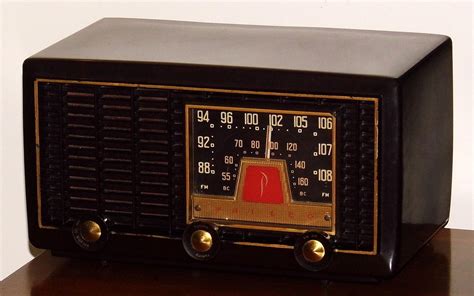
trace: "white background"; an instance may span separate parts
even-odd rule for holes
[[[351,1],[336,3],[332,1],[314,1],[310,3],[279,2],[243,3],[215,3],[203,2],[145,3],[98,1],[94,2],[78,1],[74,3],[4,1],[1,7],[2,58],[0,86],[1,91],[0,112],[0,156],[0,281],[28,261],[38,252],[28,246],[24,182],[22,128],[22,77],[21,66],[24,59],[101,18],[111,16],[250,24],[368,29],[434,33],[449,35],[453,39],[454,53],[454,164],[451,214],[449,228],[473,229],[472,150],[473,129],[472,120],[472,54],[473,50],[472,37],[472,4],[467,2],[461,3],[412,3],[355,3]]]

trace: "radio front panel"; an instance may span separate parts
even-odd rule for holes
[[[379,102],[377,98],[318,95],[316,90],[311,94],[268,92],[228,89],[214,89],[179,86],[40,79],[35,79],[37,194],[38,226],[44,229],[70,229],[85,217],[101,217],[106,223],[111,235],[130,235],[176,239],[181,237],[191,223],[208,223],[218,228],[217,234],[223,242],[278,248],[293,248],[298,237],[307,232],[322,233],[337,252],[368,255],[377,254],[378,196],[378,122]],[[86,242],[83,247],[93,246]]]

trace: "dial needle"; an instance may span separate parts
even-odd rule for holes
[[[270,159],[271,143],[272,127],[269,125],[267,125],[266,139],[265,144],[265,157],[266,159]]]

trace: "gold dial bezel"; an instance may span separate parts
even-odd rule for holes
[[[233,228],[256,229],[289,232],[323,231],[334,236],[336,229],[336,151],[336,117],[331,112],[326,112],[242,107],[236,107],[216,105],[207,105],[185,104],[186,176],[186,211],[187,224],[199,221],[204,221]],[[198,194],[192,193],[193,176],[191,166],[192,161],[191,142],[191,116],[192,110],[212,110],[238,112],[252,112],[272,114],[301,115],[332,118],[333,126],[331,130],[331,145],[332,143],[331,169],[333,173],[333,178],[331,184],[331,203],[301,202],[292,200],[288,172],[285,160],[259,158],[255,157],[243,157],[240,162],[239,171],[236,183],[236,189],[232,197]],[[276,205],[260,203],[249,203],[242,200],[243,183],[247,166],[252,164],[277,167],[282,177],[281,182],[285,202],[281,205]],[[329,216],[329,220],[324,219]]]

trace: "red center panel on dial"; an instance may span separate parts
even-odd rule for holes
[[[246,169],[243,187],[243,201],[250,202],[273,204],[282,204],[284,200],[280,172],[276,167],[249,165]]]

